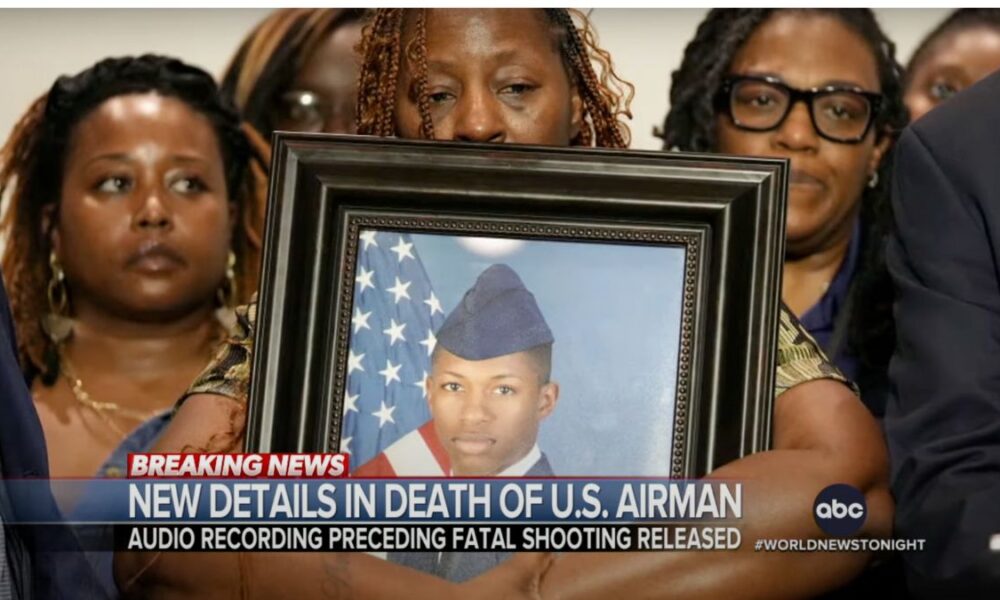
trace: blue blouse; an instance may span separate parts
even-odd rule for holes
[[[112,478],[126,476],[128,453],[147,452],[153,445],[168,424],[172,415],[172,408],[146,421],[128,435],[101,466],[96,474],[97,478]],[[93,569],[99,584],[108,598],[114,599],[120,596],[113,574],[113,552],[105,551],[90,551],[85,553]],[[103,504],[101,496],[94,487],[86,490],[70,516],[69,521],[73,521],[73,515],[100,515]],[[93,535],[107,536],[109,545],[113,534],[113,529],[109,527]]]
[[[834,331],[837,317],[845,304],[858,266],[861,242],[860,222],[856,222],[844,261],[824,294],[817,303],[801,316],[800,322],[828,354]],[[859,364],[857,358],[847,350],[846,344],[841,344],[841,350],[834,356],[829,356],[832,362],[852,381],[856,381],[859,373]]]

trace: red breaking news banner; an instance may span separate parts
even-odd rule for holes
[[[129,478],[206,478],[223,479],[227,478],[310,479],[342,478],[348,475],[349,458],[347,454],[303,453],[278,453],[270,454],[248,453],[226,454],[172,453],[161,454],[147,453],[133,453],[128,456],[127,470]]]

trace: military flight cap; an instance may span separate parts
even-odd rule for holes
[[[484,360],[522,351],[544,344],[552,343],[554,338],[533,295],[525,286],[515,271],[505,264],[494,264],[481,273],[472,288],[467,291],[462,300],[446,319],[437,334],[437,343],[452,354],[467,360]]]

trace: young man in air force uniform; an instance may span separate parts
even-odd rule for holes
[[[435,437],[447,454],[451,477],[553,477],[551,466],[537,444],[540,422],[552,413],[558,401],[559,385],[550,379],[553,336],[534,297],[514,271],[506,265],[493,265],[483,272],[439,330],[426,385]],[[494,567],[509,556],[509,552],[389,552],[388,560],[459,582],[468,580]]]

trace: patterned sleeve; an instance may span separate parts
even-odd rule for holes
[[[859,394],[858,388],[844,376],[838,368],[830,362],[816,342],[786,306],[782,303],[780,309],[775,387],[775,398],[797,384],[819,379],[832,379],[848,385],[855,394]]]
[[[231,335],[222,345],[206,368],[198,377],[176,406],[179,407],[189,395],[204,393],[222,395],[246,402],[248,395],[251,361],[254,339],[257,303],[255,295],[249,304],[236,308],[236,324]]]

